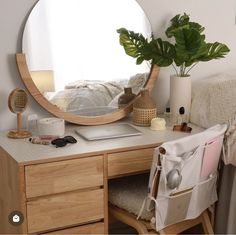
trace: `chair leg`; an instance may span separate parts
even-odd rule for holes
[[[119,211],[119,209],[114,209],[110,207],[109,208],[109,213],[113,215],[115,218],[124,223],[127,224],[135,229],[140,234],[147,234],[149,233],[145,225],[141,223],[140,224],[138,220],[137,222],[137,219],[127,215],[123,212]]]
[[[164,235],[165,234],[172,234],[172,235],[181,233],[182,232],[193,227],[198,224],[202,224],[204,228],[204,233],[207,234],[211,234],[209,233],[210,231],[209,225],[207,222],[206,224],[207,220],[203,215],[205,214],[201,214],[201,215],[194,219],[185,220],[175,224],[170,225],[159,231],[159,233]],[[209,221],[209,216],[208,219]],[[211,227],[211,224],[210,225]]]
[[[204,234],[214,234],[212,226],[210,222],[210,221],[207,209],[200,216],[194,219],[188,220],[183,221],[169,226],[157,232],[160,234],[160,235],[173,234],[177,234],[198,224],[202,224],[203,228]],[[128,213],[118,208],[109,207],[109,213],[117,219],[126,224],[127,224],[135,229],[140,235],[145,234],[156,234],[158,233],[147,226],[143,221],[143,223],[139,220],[137,220],[135,216],[132,216]]]
[[[160,230],[159,233],[161,235],[166,235],[167,234],[164,230]]]
[[[208,212],[209,211],[205,210],[202,215],[201,218],[202,216],[202,222],[203,230],[205,234],[214,234],[214,233],[209,217]]]
[[[212,205],[208,208],[209,216],[212,227],[214,227],[215,221],[215,204]]]

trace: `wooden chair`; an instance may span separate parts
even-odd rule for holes
[[[137,216],[117,207],[110,204],[109,207],[109,216],[111,216],[120,221],[134,228],[138,233],[139,234],[178,234],[199,224],[202,224],[204,234],[214,234],[213,230],[212,225],[209,218],[208,211],[204,211],[201,215],[194,219],[188,220],[183,221],[169,226],[164,229],[160,230],[159,232],[155,231],[155,228],[151,226],[150,222],[142,219],[138,220],[137,221]]]
[[[155,209],[151,212],[144,210],[144,214],[138,219],[137,219],[140,209],[144,203],[146,197],[147,199],[148,191],[148,185],[150,176],[148,172],[148,174],[124,177],[119,179],[114,179],[109,182],[109,216],[114,218],[134,228],[140,234],[177,234],[182,232],[195,226],[196,225],[201,224],[203,229],[204,234],[214,234],[211,222],[210,221],[208,208],[205,206],[205,210],[200,210],[203,212],[192,219],[185,219],[176,221],[169,223],[162,230],[156,229],[155,222]],[[159,185],[161,176],[161,171],[158,172],[155,177],[155,186],[152,192],[155,198],[158,194]],[[201,152],[202,157],[199,165],[201,167],[200,171],[202,175],[202,171],[203,165],[206,149]],[[222,142],[217,143],[217,148],[220,152],[222,146]],[[158,151],[166,151],[162,146],[158,148]],[[219,162],[219,157],[217,156],[215,161]],[[212,152],[216,155],[221,153]],[[158,156],[158,165],[160,160]],[[211,173],[208,177],[212,177]],[[190,193],[191,197],[192,197],[192,192]],[[200,200],[203,199],[199,196]],[[216,175],[213,177],[217,178]],[[221,136],[223,141],[222,134]],[[187,209],[188,212],[188,206]]]
[[[194,219],[182,221],[178,223],[169,226],[163,229],[158,232],[155,231],[155,227],[150,222],[151,217],[148,215],[149,218],[145,219],[137,219],[138,213],[142,205],[137,204],[136,211],[130,212],[126,210],[121,208],[126,206],[119,205],[119,207],[109,202],[109,217],[119,221],[132,227],[140,234],[177,234],[182,232],[199,224],[202,224],[203,230],[205,234],[214,234],[212,226],[210,220],[208,210],[204,211],[201,215]],[[141,203],[145,198],[145,191],[140,191],[141,195],[138,195],[136,191],[131,191],[133,186],[135,188],[134,178],[138,178],[136,182],[142,190],[144,185],[142,181],[143,179],[148,183],[147,179],[148,179],[147,175],[134,175],[136,176],[125,177],[120,179],[116,179],[111,182],[110,186],[110,187],[117,187],[116,190],[112,189],[113,193],[125,198],[127,204],[130,204],[132,200],[135,200],[135,197],[139,197],[139,202]],[[118,195],[119,188],[116,185],[123,184],[122,188],[130,189],[127,195]],[[117,182],[112,186],[111,185],[115,181]],[[154,212],[152,214],[154,217]],[[110,191],[110,195],[112,194]],[[134,194],[131,193],[134,192]]]

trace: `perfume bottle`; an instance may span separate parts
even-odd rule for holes
[[[168,107],[166,107],[166,109],[164,113],[164,118],[166,122],[166,126],[171,126],[172,125],[171,116],[170,108]]]

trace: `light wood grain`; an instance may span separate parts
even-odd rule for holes
[[[154,148],[146,148],[148,149],[144,149],[129,151],[116,153],[108,154],[108,177],[120,176],[125,174],[145,171],[150,169],[152,162],[154,152]]]
[[[8,218],[9,214],[14,211],[21,211],[26,219],[26,216],[24,208],[25,204],[24,197],[24,189],[21,184],[21,180],[24,176],[21,173],[20,168],[16,162],[0,147],[0,234],[7,234],[26,233],[25,227],[26,223],[25,220],[22,225],[18,226],[14,226],[9,223]]]
[[[70,191],[85,188],[103,185],[103,156],[97,156],[93,157],[85,158],[71,160],[48,163],[29,166],[25,166],[26,190],[26,194],[27,198],[58,193]]]
[[[85,225],[69,228],[47,233],[42,233],[45,234],[105,234],[104,231],[104,223],[100,222],[99,222],[97,223],[96,223]]]
[[[28,230],[29,233],[33,233],[37,232],[44,231],[51,229],[59,229],[60,227],[71,226],[78,224],[105,218],[104,217],[104,194],[103,189],[98,189],[85,192],[74,192],[57,195],[50,196],[43,198],[38,199],[27,203]]]
[[[134,214],[127,212],[129,211],[124,210],[110,204],[109,209],[109,213],[116,219],[124,223],[129,225],[135,229],[138,233],[139,234],[170,234],[174,235],[175,234],[179,234],[186,230],[191,228],[195,226],[195,225],[202,224],[204,232],[204,234],[214,234],[207,212],[208,211],[205,211],[199,216],[193,219],[185,220],[169,226],[157,232],[155,230],[155,226],[149,222],[141,219],[137,220],[137,218]]]
[[[26,59],[24,54],[16,54],[16,60],[19,71],[22,79],[26,87],[31,94],[38,103],[44,108],[48,111],[56,116],[64,119],[72,123],[87,125],[96,125],[114,122],[128,115],[132,110],[132,105],[134,100],[127,105],[123,108],[118,110],[118,111],[107,114],[101,116],[97,116],[93,117],[89,116],[88,117],[75,115],[69,112],[65,112],[60,109],[55,105],[50,102],[43,96],[34,83],[27,66]],[[160,68],[154,65],[151,69],[147,82],[145,86],[150,90],[152,89],[157,79],[159,74]]]
[[[108,165],[107,154],[104,154],[104,226],[105,234],[108,234],[109,225],[108,216]]]
[[[205,234],[214,234],[213,228],[211,223],[210,220],[209,215],[207,210],[205,210],[202,214],[201,218],[202,220],[203,232],[204,230]]]

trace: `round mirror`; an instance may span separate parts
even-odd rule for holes
[[[151,89],[158,74],[160,68],[152,67],[147,63],[136,65],[135,60],[125,54],[124,50],[119,43],[119,36],[116,30],[122,27],[141,33],[147,37],[151,37],[151,29],[150,24],[143,10],[135,0],[40,0],[33,9],[27,21],[24,32],[22,46],[23,54],[17,54],[17,61],[21,76],[27,88],[36,100],[51,113],[70,122],[88,125],[102,124],[114,121],[124,117],[132,110],[131,105],[133,100],[124,107],[120,108],[118,102],[119,98],[124,92],[124,87],[131,87],[134,94],[138,95],[140,90],[145,86]]]

